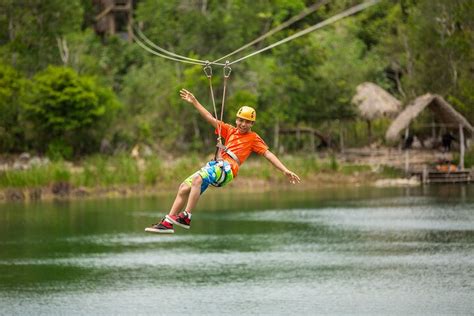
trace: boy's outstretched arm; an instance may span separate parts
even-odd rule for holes
[[[197,109],[201,116],[215,128],[217,128],[218,121],[214,118],[210,112],[204,108],[192,93],[185,89],[181,89],[180,91],[180,95],[182,99],[192,104]]]
[[[288,169],[271,151],[267,150],[264,155],[265,158],[272,163],[275,167],[283,172],[287,177],[292,184],[300,183],[300,179],[298,175]]]

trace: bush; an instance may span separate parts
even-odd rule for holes
[[[54,67],[50,66],[44,71],[39,73],[34,77],[32,87],[25,106],[25,114],[32,124],[32,132],[30,136],[30,141],[39,150],[43,152],[47,150],[50,154],[64,158],[69,155],[69,150],[73,150],[75,154],[93,151],[99,147],[97,143],[102,138],[107,120],[119,106],[117,99],[111,90],[100,86],[93,77],[80,76],[72,69],[64,67]]]

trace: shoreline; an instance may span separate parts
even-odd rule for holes
[[[146,197],[157,196],[164,193],[174,193],[177,191],[180,181],[173,183],[163,183],[159,185],[117,185],[97,187],[76,187],[67,182],[57,182],[47,186],[37,187],[15,188],[4,188],[0,189],[0,203],[16,202],[25,203],[41,201],[51,201],[60,200],[65,201],[104,198],[102,199],[115,198]],[[346,175],[340,172],[333,172],[329,173],[324,172],[316,174],[313,174],[303,178],[301,183],[297,184],[291,184],[286,182],[286,178],[276,179],[265,179],[253,177],[240,177],[225,187],[226,190],[240,192],[250,191],[253,192],[266,192],[274,190],[306,190],[339,187],[360,186],[381,187],[417,186],[421,183],[412,179],[393,178],[388,178],[378,174],[371,173],[367,173],[355,175]]]
[[[43,158],[31,157],[20,164],[5,165],[0,172],[0,183],[0,203],[69,200],[154,196],[164,193],[175,193],[183,180],[200,167],[205,157],[192,156],[175,159],[162,159],[158,157],[135,158],[124,155],[117,156],[92,156],[80,161],[47,161]],[[357,186],[388,187],[395,186],[415,186],[420,184],[417,179],[407,179],[404,172],[393,165],[385,164],[383,159],[372,153],[374,156],[357,155],[363,158],[355,159],[349,155],[345,157],[308,155],[298,156],[287,155],[280,158],[289,169],[297,172],[301,179],[301,183],[294,185],[288,183],[286,177],[265,161],[250,158],[245,168],[240,171],[238,177],[224,188],[227,190],[261,192],[276,190],[309,190],[323,188]]]

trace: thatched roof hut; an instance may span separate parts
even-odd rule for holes
[[[352,103],[357,106],[360,116],[367,120],[371,120],[388,116],[392,116],[399,112],[401,108],[401,102],[394,97],[382,88],[375,84],[370,82],[366,82],[358,85],[356,93],[352,99]]]
[[[471,138],[474,134],[474,129],[470,123],[447,102],[440,96],[428,93],[415,99],[402,111],[392,123],[387,131],[385,136],[388,141],[396,141],[400,139],[400,133],[408,127],[412,120],[416,118],[421,112],[427,108],[431,110],[438,120],[444,125],[457,130],[461,125],[467,136]]]

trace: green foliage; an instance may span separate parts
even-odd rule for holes
[[[0,49],[0,55],[5,60],[11,63],[23,71],[32,74],[39,70],[43,69],[51,64],[56,65],[61,64],[61,60],[58,47],[58,40],[63,38],[66,34],[79,31],[81,27],[84,12],[81,0],[71,0],[66,3],[61,0],[50,0],[46,1],[38,0],[31,0],[24,3],[20,3],[15,0],[2,0],[0,19],[0,33],[3,37],[1,43],[4,43]]]
[[[464,159],[465,168],[473,168],[474,166],[474,148],[472,147],[471,146],[470,150],[466,151]]]
[[[335,155],[333,154],[331,154],[330,157],[330,169],[333,171],[337,171],[339,168],[339,162],[338,164],[337,159]]]
[[[118,102],[113,94],[109,89],[100,87],[92,77],[79,76],[70,68],[49,66],[46,70],[39,73],[34,77],[32,89],[29,94],[28,103],[25,107],[25,115],[29,118],[33,125],[36,141],[36,145],[39,150],[43,150],[51,143],[50,150],[58,154],[69,152],[68,147],[74,149],[75,153],[88,152],[87,147],[94,144],[86,137],[91,136],[100,136],[100,129],[106,118],[112,116],[114,111],[119,107]]]
[[[366,146],[370,144],[369,139],[367,122],[363,120],[354,120],[356,121],[343,122],[339,122],[338,126],[338,130],[333,130],[332,133],[336,142],[339,141],[340,133],[341,128],[343,133],[344,144],[357,147]],[[387,118],[382,118],[371,121],[372,137],[373,139],[377,140],[381,143],[385,142],[384,141],[385,134],[391,123],[391,120]]]
[[[93,2],[83,0],[59,1],[30,0],[26,5],[18,5],[17,1],[3,0],[0,12],[0,149],[4,153],[35,149],[57,159],[97,152],[103,137],[110,141],[115,151],[125,151],[139,143],[147,144],[157,151],[178,155],[189,152],[209,153],[213,151],[214,135],[212,128],[202,119],[192,106],[180,100],[178,92],[182,87],[191,90],[206,108],[213,113],[208,83],[200,67],[161,59],[116,36],[98,37],[92,27],[95,11]],[[368,80],[379,84],[404,102],[426,92],[439,93],[455,106],[470,122],[474,122],[474,97],[472,64],[474,60],[474,2],[463,0],[409,0],[405,1],[384,1],[356,15],[234,65],[228,88],[224,120],[233,124],[236,109],[244,104],[257,107],[258,119],[254,129],[271,145],[275,127],[309,126],[323,131],[335,141],[343,131],[345,146],[365,145],[367,141],[367,123],[355,120],[356,114],[350,101],[358,84]],[[176,53],[205,60],[214,60],[238,48],[299,13],[312,2],[300,0],[164,1],[144,0],[135,2],[134,19],[153,42]],[[228,60],[233,60],[332,16],[357,3],[352,0],[332,1],[304,19]],[[222,68],[214,66],[213,86],[217,106],[220,111],[222,91]],[[382,140],[388,123],[383,120],[372,122],[374,139]],[[290,139],[286,147],[292,150],[302,150],[301,139]],[[60,46],[68,52],[67,58],[60,55]],[[118,98],[124,106],[117,112]],[[68,67],[48,67],[61,64]]]
[[[161,143],[165,146],[169,144],[175,143],[181,129],[179,125],[179,119],[180,111],[170,105],[169,99],[177,98],[177,91],[178,83],[173,70],[173,65],[159,59],[155,59],[140,68],[132,67],[124,78],[125,85],[121,92],[121,98],[125,106],[120,112],[114,129],[118,132],[125,134],[121,136],[130,146],[136,143],[141,142],[152,144],[156,142]]]
[[[152,157],[148,159],[147,158],[144,174],[143,173],[144,181],[145,185],[154,185],[158,182],[160,177],[162,177],[165,171],[162,161],[157,157]]]
[[[73,156],[73,149],[72,147],[65,144],[63,140],[55,139],[48,144],[47,149],[46,155],[52,160],[55,161],[65,159],[71,159]]]
[[[391,4],[386,12],[385,25],[389,24],[392,26],[379,29],[380,45],[374,50],[384,59],[391,72],[395,74],[399,81],[396,85],[396,92],[400,93],[402,98],[410,99],[427,92],[436,93],[444,96],[472,121],[474,119],[472,107],[463,105],[472,103],[472,84],[474,76],[467,66],[474,60],[474,26],[471,21],[474,13],[474,5],[473,1],[456,0],[450,1],[436,0],[432,1],[424,0],[422,1],[405,1]]]
[[[21,125],[21,113],[23,105],[23,101],[22,97],[26,89],[27,81],[13,68],[0,63],[0,147],[0,152],[9,152],[21,150],[23,147],[24,136],[23,129]]]
[[[381,175],[385,178],[400,178],[406,176],[405,172],[403,170],[396,168],[388,166],[383,166],[380,172]]]
[[[468,168],[467,169],[474,167],[474,147],[471,146],[471,148],[465,150],[464,157],[464,168]],[[455,152],[453,155],[453,159],[452,162],[453,164],[458,165],[460,164],[460,154],[459,152]]]

